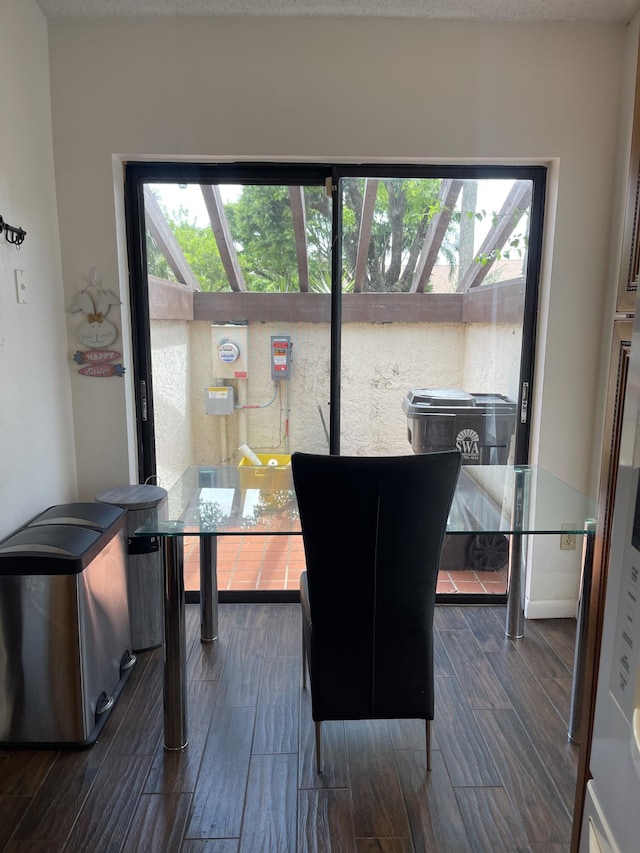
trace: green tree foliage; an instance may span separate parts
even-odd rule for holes
[[[172,230],[203,291],[220,291],[228,289],[228,281],[212,229],[208,227],[200,227],[187,210],[181,207],[177,212],[169,213],[159,201]],[[147,268],[149,274],[168,280],[177,280],[164,256],[149,233],[147,231]]]
[[[435,214],[441,212],[440,179],[386,179],[378,179],[362,290],[374,292],[406,292],[410,290],[429,224]],[[266,292],[297,292],[299,288],[298,263],[289,188],[284,186],[248,185],[242,187],[237,200],[225,203],[225,211],[239,264],[248,290]],[[181,209],[166,215],[176,237],[203,290],[208,291],[228,291],[229,285],[212,228],[191,218],[188,210]],[[304,192],[306,247],[311,290],[327,292],[330,288],[332,222],[331,203],[323,186],[306,186]],[[353,288],[362,224],[363,206],[367,184],[361,177],[342,180],[343,206],[342,222],[343,240],[342,276],[344,291]],[[454,212],[440,249],[440,262],[449,263],[452,275],[460,265],[461,229],[464,233],[462,253],[468,259],[473,242],[473,223],[488,215],[474,210]],[[174,279],[169,266],[148,235],[147,246],[149,272],[162,278]],[[519,250],[518,237],[514,234],[509,248]],[[477,257],[476,262],[486,263],[485,258]],[[508,249],[502,251],[502,257],[508,257]]]
[[[300,290],[293,220],[288,187],[252,185],[244,186],[238,200],[227,205],[225,210],[236,247],[239,262],[248,290],[288,292]],[[329,199],[324,196],[324,187],[305,187],[305,206],[307,249],[310,280],[318,280],[330,270],[331,216]]]
[[[147,230],[146,237],[147,267],[148,274],[169,281],[176,281],[176,278],[165,257]]]
[[[438,209],[437,202],[441,181],[437,179],[382,179],[378,182],[367,260],[363,290],[379,292],[402,292],[410,289],[430,219]],[[365,181],[361,179],[348,179],[343,182],[343,229],[344,265],[352,276],[356,265],[365,189]]]
[[[178,221],[170,223],[186,258],[201,286],[204,291],[220,291],[227,290],[229,286],[227,277],[212,229],[199,227],[192,221],[188,221],[188,214],[181,209]]]
[[[440,180],[403,180],[389,179],[379,181],[371,232],[363,290],[385,292],[409,290],[440,186]],[[238,200],[227,206],[226,212],[236,244],[239,260],[249,290],[266,290],[295,291],[299,289],[295,243],[288,187],[245,186]],[[331,203],[323,187],[304,187],[309,277],[312,290],[329,290],[331,259]],[[351,290],[353,286],[362,217],[365,183],[363,179],[347,179],[341,183],[343,190],[343,290]]]

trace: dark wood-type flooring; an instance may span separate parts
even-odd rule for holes
[[[188,653],[189,748],[181,754],[163,750],[162,649],[142,653],[96,745],[82,751],[0,750],[0,851],[15,853],[179,851],[186,853],[326,853],[404,853],[410,851],[519,851],[565,853],[569,848],[578,748],[567,742],[575,620],[526,621],[526,639],[512,642],[504,637],[504,607],[438,606],[433,769],[427,773],[423,722],[412,721],[324,723],[325,773],[316,775],[309,696],[301,689],[300,612],[298,604],[221,604],[219,648],[199,643],[199,607],[187,605]]]

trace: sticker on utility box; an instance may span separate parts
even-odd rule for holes
[[[205,394],[205,408],[206,414],[217,415],[226,415],[233,414],[234,410],[234,400],[233,387],[229,386],[221,386],[217,387],[207,387]]]

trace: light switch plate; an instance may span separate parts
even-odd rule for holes
[[[16,292],[17,302],[21,304],[27,304],[27,288],[25,272],[24,270],[16,269],[15,272]]]

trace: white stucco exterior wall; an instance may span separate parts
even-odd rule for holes
[[[230,380],[218,377],[216,354],[213,350],[211,324],[201,321],[189,323],[162,320],[151,322],[157,459],[161,485],[171,486],[189,464],[239,463],[239,445],[247,442],[256,453],[289,454],[295,450],[324,453],[329,449],[322,418],[329,427],[329,328],[327,324],[298,323],[251,323],[247,331],[248,380]],[[459,387],[474,393],[496,393],[517,401],[521,330],[510,325],[384,324],[347,323],[342,328],[342,371],[341,453],[356,455],[400,455],[413,452],[407,433],[408,422],[401,403],[410,389]],[[275,384],[270,377],[270,336],[287,333],[294,344],[290,380]],[[205,414],[205,388],[229,383],[234,389],[235,412],[230,416]],[[250,408],[236,408],[243,400]]]
[[[189,385],[185,381],[185,376],[189,376],[191,361],[190,324],[178,321],[156,321],[151,324],[151,343],[154,353],[154,419],[157,457],[163,459],[163,464],[157,484],[168,489],[194,460],[193,423],[193,408]]]

